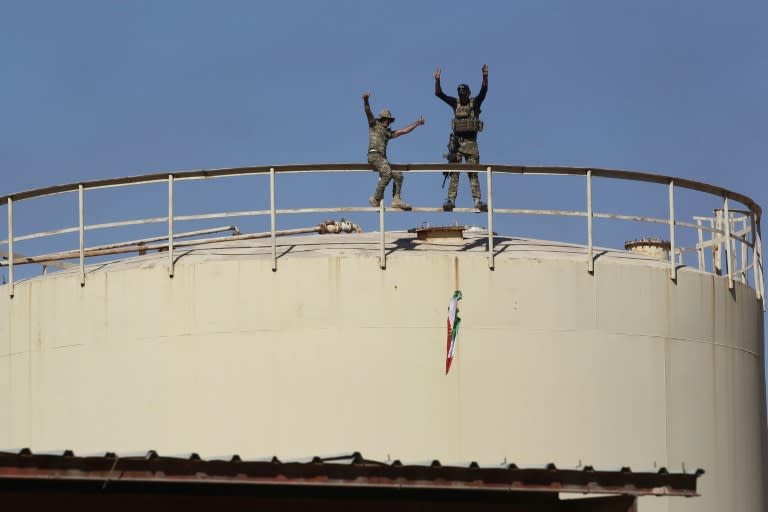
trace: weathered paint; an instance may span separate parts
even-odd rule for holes
[[[416,243],[411,235],[387,233],[387,270],[379,268],[378,232],[340,240],[316,236],[278,241],[279,272],[272,272],[272,246],[266,239],[198,249],[177,260],[174,279],[168,279],[165,255],[153,254],[87,270],[87,286],[80,288],[78,272],[64,271],[17,283],[14,299],[0,292],[0,446],[93,453],[155,450],[167,454],[197,452],[206,457],[237,453],[245,458],[277,455],[284,459],[357,450],[376,460],[385,460],[536,464],[553,461],[558,466],[630,467],[635,471],[666,466],[672,471],[706,469],[699,481],[700,499],[640,498],[641,511],[765,511],[766,437],[761,305],[752,289],[737,281],[731,291],[725,278],[681,267],[676,282],[669,279],[667,262],[611,250],[596,258],[594,275],[583,271],[587,248],[547,242],[496,239],[494,270],[490,270],[484,246],[473,240],[436,244]],[[462,326],[451,374],[444,376],[446,307],[460,277]]]

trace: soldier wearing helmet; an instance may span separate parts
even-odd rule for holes
[[[373,115],[369,103],[370,92],[365,92],[363,96],[365,113],[368,120],[369,131],[368,161],[379,174],[379,179],[373,196],[369,197],[369,204],[374,207],[379,207],[383,199],[384,191],[390,181],[394,181],[391,207],[410,211],[410,206],[401,199],[401,192],[403,180],[403,174],[399,171],[392,170],[386,156],[386,150],[389,140],[411,132],[419,125],[423,125],[425,121],[422,117],[403,128],[393,131],[390,127],[395,120],[391,113],[388,109],[382,110],[376,119]]]
[[[479,118],[480,108],[488,90],[488,67],[485,63],[482,67],[482,87],[476,97],[471,97],[471,92],[468,84],[461,84],[457,87],[458,99],[444,94],[441,87],[441,71],[439,67],[434,74],[435,82],[435,95],[449,105],[454,111],[448,157],[450,162],[461,163],[463,158],[466,163],[478,164],[480,155],[477,143],[477,135],[483,128],[482,122]],[[469,172],[468,175],[475,208],[481,211],[487,211],[487,206],[481,199],[481,191],[477,172]],[[455,207],[459,178],[459,173],[450,173],[450,181],[447,199],[443,206],[443,210],[450,211]]]

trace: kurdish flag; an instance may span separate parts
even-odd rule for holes
[[[447,350],[445,372],[447,376],[454,356],[456,345],[458,330],[461,320],[458,315],[457,301],[462,299],[462,293],[458,290],[454,292],[448,308],[447,329]]]

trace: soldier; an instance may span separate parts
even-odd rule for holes
[[[453,108],[454,112],[448,157],[450,162],[461,163],[463,158],[467,163],[478,164],[480,155],[477,143],[477,135],[482,129],[483,124],[479,117],[481,105],[486,95],[488,87],[488,67],[486,63],[482,67],[482,88],[476,97],[470,97],[470,87],[465,84],[460,84],[457,88],[459,99],[444,94],[441,87],[441,71],[439,67],[434,74],[435,82],[435,95]],[[475,208],[481,211],[487,211],[487,205],[481,201],[481,191],[477,172],[469,172],[468,175]],[[451,211],[455,207],[459,178],[459,173],[450,173],[450,181],[447,199],[442,208],[446,211]]]
[[[369,198],[369,203],[374,207],[379,207],[383,197],[384,191],[391,180],[394,181],[391,207],[410,211],[410,206],[402,200],[400,195],[404,176],[401,172],[392,170],[386,156],[386,150],[389,140],[411,132],[419,125],[423,125],[425,121],[422,117],[405,127],[394,131],[390,128],[394,120],[390,111],[386,109],[381,111],[378,118],[374,118],[369,105],[370,92],[365,92],[363,96],[365,112],[368,120],[369,131],[368,161],[379,174],[379,180],[374,195]]]

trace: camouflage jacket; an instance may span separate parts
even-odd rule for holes
[[[368,152],[377,152],[386,157],[386,150],[388,142],[392,137],[394,132],[376,119],[374,122],[369,125],[369,139]]]

